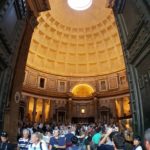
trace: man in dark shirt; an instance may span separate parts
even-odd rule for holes
[[[71,139],[72,143],[72,146],[67,148],[67,150],[82,150],[82,147],[78,145],[78,138],[75,136],[74,135]]]
[[[65,137],[63,137],[59,136],[59,130],[54,130],[53,133],[53,137],[50,138],[49,150],[54,150],[58,149],[56,150],[64,149],[65,150],[66,148],[66,142]]]
[[[114,146],[114,150],[126,150],[125,145],[125,140],[123,134],[119,132],[117,132],[113,135],[112,139],[113,139]]]
[[[103,144],[96,149],[98,150],[114,150],[114,147],[111,145],[105,144]]]
[[[7,132],[3,132],[5,131],[1,132],[1,133],[0,137],[1,135],[0,139],[1,137],[0,146],[0,150],[13,150],[14,149],[12,145],[8,140],[8,136]]]
[[[125,140],[123,136],[120,132],[115,132],[117,131],[113,132],[113,129],[109,129],[106,134],[100,142],[99,144],[101,145],[96,149],[99,150],[125,150]],[[109,144],[105,144],[106,141],[109,136],[109,140],[110,139],[112,143],[111,145]]]
[[[71,127],[68,127],[68,133],[65,135],[66,139],[66,147],[70,147],[72,145],[72,141],[71,140],[74,135],[71,133]]]

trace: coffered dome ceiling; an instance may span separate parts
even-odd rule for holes
[[[50,11],[43,12],[39,15],[38,20],[39,23],[35,29],[32,38],[27,62],[27,66],[31,67],[40,71],[52,74],[67,76],[91,76],[102,75],[107,74],[125,69],[123,57],[122,50],[119,37],[112,10],[105,7],[106,0],[93,0],[91,7],[83,11],[77,11],[70,8],[66,0],[49,0],[51,7]]]

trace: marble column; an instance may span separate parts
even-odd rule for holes
[[[121,117],[124,117],[124,111],[123,102],[123,98],[120,98],[120,103],[121,107],[120,105],[121,109]]]
[[[25,99],[26,107],[25,114],[28,115],[29,111],[29,103],[30,97],[28,96],[27,95]]]
[[[45,100],[43,98],[42,103],[42,121],[44,124],[45,120]]]
[[[109,111],[107,111],[107,121],[108,123],[110,118],[109,117]]]
[[[54,101],[53,100],[49,100],[50,102],[49,115],[49,120],[53,120],[53,113],[54,105]]]
[[[118,116],[117,108],[116,105],[116,101],[117,99],[116,98],[112,100],[113,102],[112,106],[113,110],[113,118],[116,120]]]
[[[32,121],[35,122],[36,116],[36,112],[37,114],[36,110],[37,100],[39,98],[34,98],[33,113],[32,114]]]
[[[72,98],[69,98],[68,101],[68,121],[71,122],[72,118]]]
[[[95,96],[93,101],[94,105],[94,110],[95,122],[97,121],[97,106],[98,102],[97,104],[97,98]]]
[[[100,110],[98,111],[99,115],[99,120],[100,122],[102,118],[101,115],[101,111]]]
[[[127,96],[127,98],[129,102],[129,115],[131,115],[131,105],[130,96]]]
[[[57,118],[59,117],[58,113],[59,113],[57,108],[57,113],[56,111],[57,115],[56,120],[58,124],[59,119]]]

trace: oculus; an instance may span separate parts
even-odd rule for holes
[[[69,7],[75,10],[80,11],[88,9],[92,4],[92,0],[68,0],[68,3]]]

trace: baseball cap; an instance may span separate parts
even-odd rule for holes
[[[9,136],[8,135],[7,132],[3,131],[2,131],[0,135],[0,136],[5,137]]]

